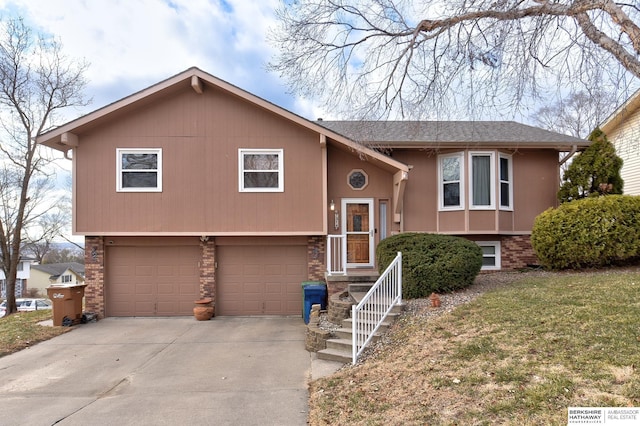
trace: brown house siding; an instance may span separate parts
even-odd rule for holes
[[[211,87],[200,95],[187,89],[107,123],[79,134],[79,144],[74,153],[76,196],[75,232],[94,235],[128,233],[142,235],[174,233],[211,234],[217,233],[270,234],[286,233],[299,235],[323,232],[322,148],[317,134],[270,112]],[[116,193],[116,148],[162,148],[162,192],[148,193]],[[283,149],[284,165],[284,192],[239,192],[238,148]]]

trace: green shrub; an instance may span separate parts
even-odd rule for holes
[[[389,237],[380,242],[377,248],[376,256],[380,272],[383,272],[396,256],[397,252],[401,252],[403,257],[403,297],[408,299],[428,297],[432,292],[444,293],[468,287],[473,283],[482,266],[482,251],[478,245],[473,242],[463,238],[445,235],[416,233],[404,233]]]
[[[574,269],[626,264],[636,260],[640,257],[640,197],[616,195],[609,195],[602,197],[581,199],[561,204],[557,209],[549,209],[541,214],[535,219],[531,238],[531,242],[541,264],[549,269]]]

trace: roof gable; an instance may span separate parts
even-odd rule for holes
[[[358,143],[325,127],[319,125],[272,103],[213,76],[194,66],[174,76],[88,114],[42,134],[36,137],[36,142],[65,153],[78,144],[77,135],[84,131],[135,109],[151,103],[162,97],[169,96],[177,91],[186,89],[193,90],[197,93],[202,93],[208,85],[215,87],[280,116],[296,124],[316,132],[323,138],[328,138],[335,143],[347,149],[359,152],[372,161],[385,167],[401,171],[408,171],[408,166]]]
[[[609,116],[599,127],[606,134],[611,133],[619,124],[623,122],[640,108],[640,88],[632,95]]]
[[[84,276],[84,272],[85,270],[84,265],[76,262],[70,262],[66,263],[44,264],[36,265],[32,265],[31,268],[37,271],[39,271],[50,275],[56,277],[61,275],[68,271],[72,272],[80,276]]]

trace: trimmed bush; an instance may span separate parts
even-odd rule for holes
[[[380,273],[384,271],[396,256],[398,252],[402,252],[403,260],[403,297],[408,299],[428,297],[432,292],[444,293],[468,287],[473,283],[482,266],[482,250],[477,244],[464,238],[437,234],[413,233],[404,233],[389,237],[380,242],[377,248],[376,255]]]
[[[532,245],[540,262],[544,267],[552,269],[574,269],[627,264],[640,258],[640,197],[617,195],[609,195],[601,197],[581,199],[562,204],[556,209],[549,209],[541,214],[535,219],[531,238]]]

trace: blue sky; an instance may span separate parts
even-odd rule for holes
[[[22,0],[0,0],[0,10],[4,18],[22,16],[28,25],[35,30],[58,37],[67,56],[86,59],[91,65],[86,74],[89,83],[84,94],[93,101],[87,108],[68,112],[67,118],[72,119],[106,105],[176,74],[192,66],[196,66],[213,75],[307,118],[314,119],[324,115],[312,102],[290,96],[283,82],[276,75],[266,71],[265,66],[275,51],[267,42],[268,28],[274,24],[278,0]]]

